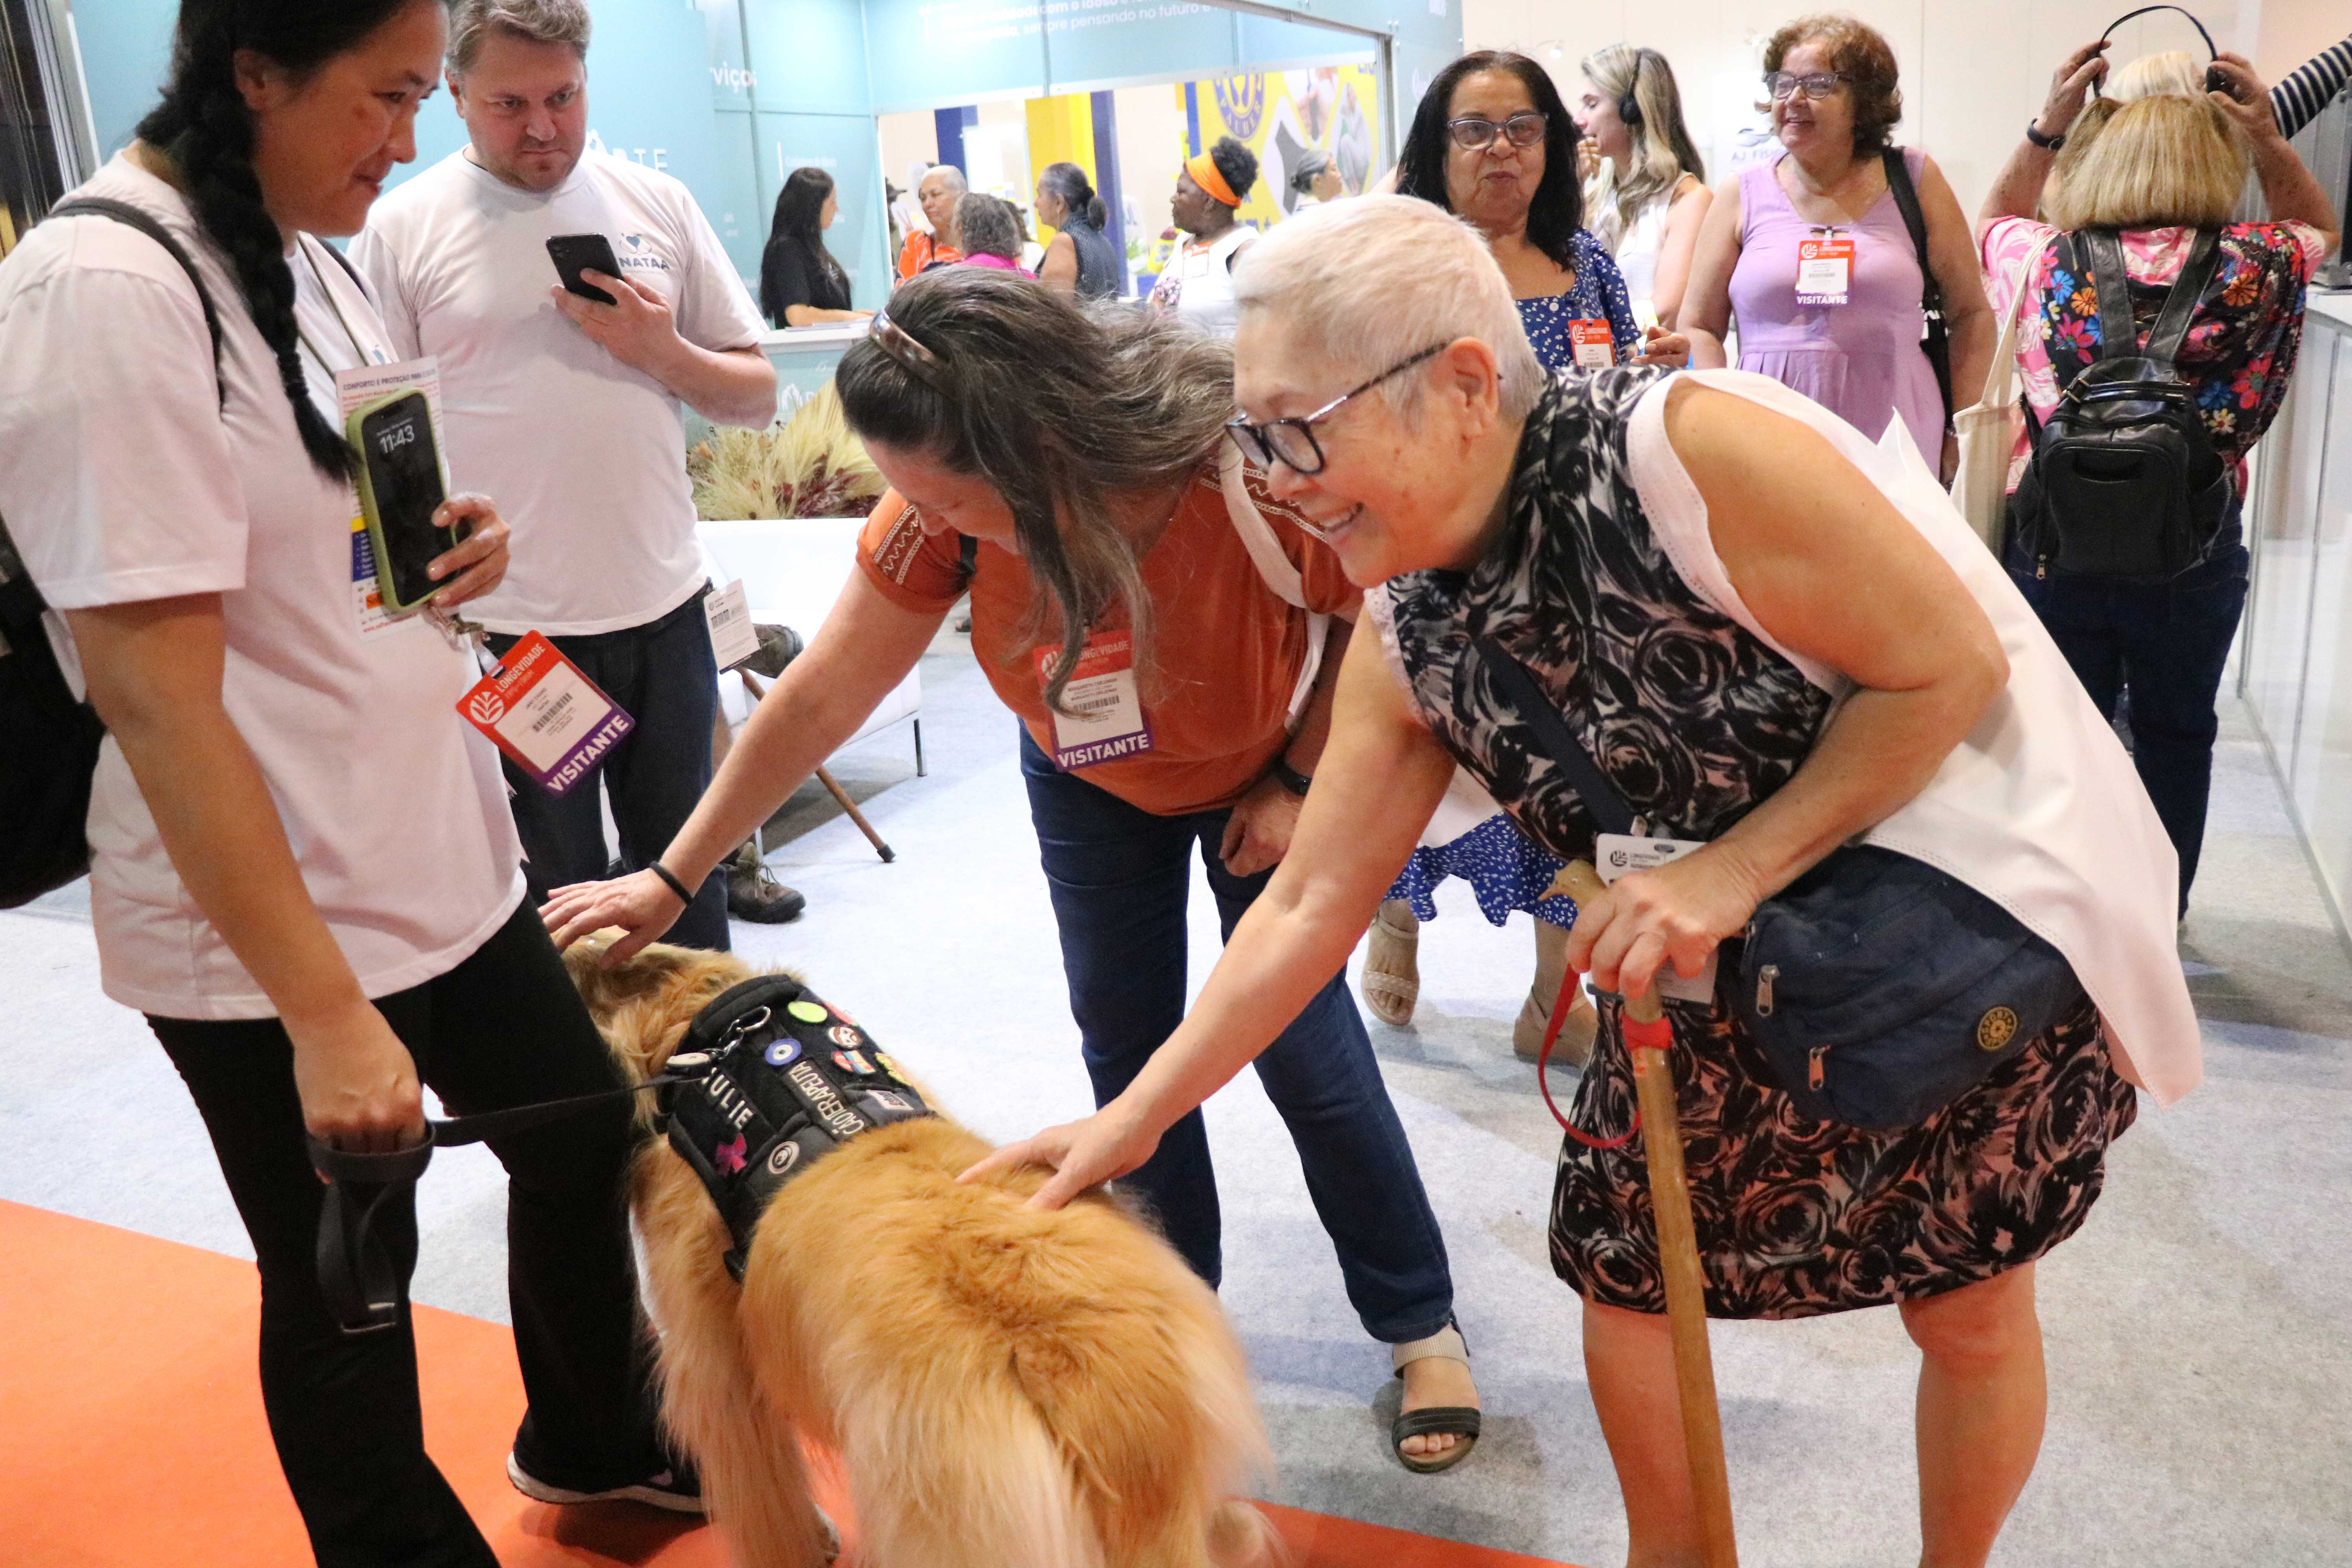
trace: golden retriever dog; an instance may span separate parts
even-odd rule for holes
[[[831,1535],[810,1495],[799,1439],[803,1435],[841,1456],[870,1568],[1239,1568],[1277,1561],[1278,1544],[1261,1513],[1235,1498],[1268,1460],[1241,1352],[1213,1295],[1168,1245],[1100,1193],[1051,1213],[1024,1207],[1044,1179],[1034,1169],[964,1185],[954,1179],[991,1146],[943,1115],[866,1131],[782,1186],[759,1222],[741,1285],[725,1269],[729,1231],[693,1169],[662,1138],[648,1138],[632,1170],[631,1203],[643,1239],[666,1425],[699,1468],[711,1517],[733,1538],[740,1568],[819,1568]],[[659,1073],[704,1004],[757,972],[731,956],[656,944],[609,970],[598,965],[610,933],[574,945],[567,965],[631,1082]]]

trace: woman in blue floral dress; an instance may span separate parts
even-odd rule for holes
[[[1421,197],[1459,216],[1480,232],[1509,283],[1530,345],[1547,373],[1649,362],[1622,277],[1608,249],[1585,226],[1574,151],[1580,133],[1546,71],[1522,55],[1484,50],[1465,56],[1441,72],[1423,96],[1400,161],[1399,194]],[[1360,984],[1366,1004],[1382,1021],[1400,1026],[1411,1021],[1418,994],[1418,921],[1434,917],[1433,889],[1451,875],[1471,882],[1482,913],[1501,926],[1515,909],[1535,915],[1536,973],[1514,1029],[1514,1046],[1523,1058],[1536,1056],[1561,982],[1566,931],[1576,912],[1572,900],[1545,894],[1561,862],[1528,840],[1466,776],[1457,783],[1376,917]],[[1565,1059],[1581,1066],[1598,1024],[1591,1001],[1580,992],[1559,1047]]]

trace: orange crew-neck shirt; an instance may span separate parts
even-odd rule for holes
[[[1141,576],[1153,607],[1154,631],[1138,658],[1142,705],[1153,738],[1150,751],[1077,769],[1080,775],[1140,809],[1168,816],[1226,806],[1264,775],[1287,740],[1287,707],[1307,654],[1309,612],[1291,606],[1266,586],[1234,528],[1211,463],[1190,486],[1171,522],[1142,563]],[[1015,635],[1031,605],[1032,577],[1017,552],[980,541],[969,579],[961,563],[961,535],[924,532],[919,513],[893,490],[885,495],[862,531],[858,560],[869,581],[894,604],[920,613],[944,613],[970,587],[973,650],[994,690],[1050,756],[1054,736],[1030,640]],[[1300,530],[1290,510],[1265,493],[1259,473],[1248,471],[1249,490],[1300,576],[1311,608],[1352,618],[1361,595],[1347,579],[1333,551]],[[1097,631],[1126,626],[1123,608],[1104,616]]]

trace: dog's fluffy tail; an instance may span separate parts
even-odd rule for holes
[[[1066,1455],[1033,1405],[1008,1384],[991,1382],[927,1408],[852,1407],[844,1436],[845,1468],[857,1485],[856,1508],[869,1559],[897,1568],[974,1568],[982,1564],[1020,1568],[1108,1568]]]

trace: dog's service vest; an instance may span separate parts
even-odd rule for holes
[[[669,1143],[700,1176],[735,1243],[724,1259],[731,1276],[740,1281],[757,1222],[782,1184],[855,1136],[874,1128],[935,1114],[859,1026],[790,976],[770,974],[744,982],[720,994],[698,1012],[666,1071],[692,1077],[664,1089],[659,1110]]]

